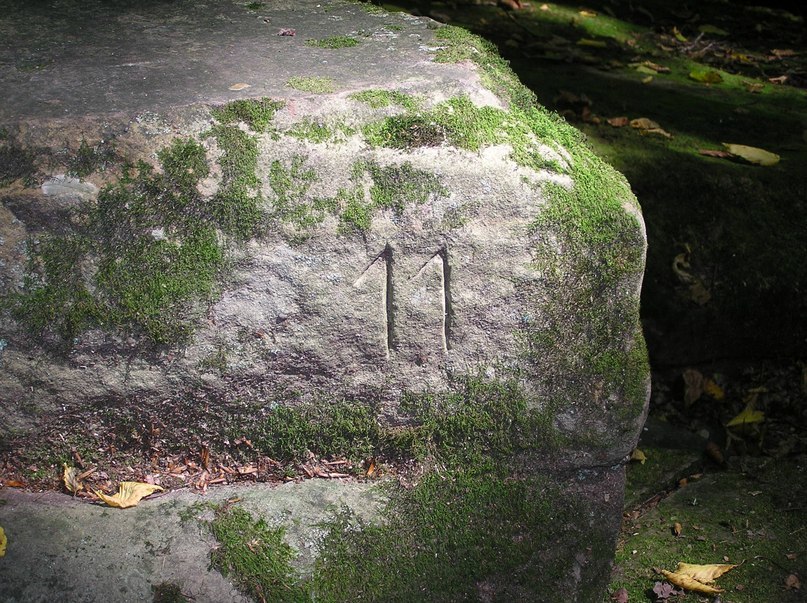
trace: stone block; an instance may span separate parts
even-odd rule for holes
[[[373,458],[386,469],[387,500],[376,522],[325,537],[305,584],[325,600],[450,600],[596,601],[606,582],[621,513],[624,458],[635,444],[644,416],[650,379],[637,313],[646,242],[640,211],[625,179],[595,156],[578,132],[536,102],[490,45],[462,30],[356,3],[299,1],[294,3],[134,3],[66,2],[46,11],[34,3],[0,16],[1,28],[15,32],[19,45],[0,48],[7,100],[0,108],[0,339],[0,434],[11,442],[66,413],[102,408],[101,430],[128,416],[137,430],[156,418],[178,443],[188,431],[224,455],[237,436],[250,438],[255,456],[285,454],[290,467],[306,451],[320,458]],[[393,569],[367,572],[367,584],[346,584],[334,563]],[[358,471],[343,487],[353,488],[367,471]]]

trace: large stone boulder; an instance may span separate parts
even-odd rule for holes
[[[182,448],[256,464],[258,480],[302,467],[313,458],[354,462],[349,490],[368,472],[407,487],[388,490],[377,522],[356,524],[337,516],[302,581],[323,600],[456,600],[597,601],[606,582],[621,514],[624,463],[644,420],[649,373],[637,313],[646,242],[639,208],[624,179],[592,154],[579,133],[539,105],[487,43],[459,29],[361,4],[299,0],[293,3],[64,2],[53,8],[31,3],[0,14],[3,102],[0,106],[0,434],[9,468],[44,470],[77,456],[112,471],[104,438],[114,433],[118,452],[153,459],[153,477],[171,486],[169,469],[160,461]],[[30,443],[56,425],[66,446],[34,458]]]

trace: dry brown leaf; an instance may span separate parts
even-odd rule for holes
[[[24,483],[18,480],[8,480],[1,483],[4,487],[21,488],[25,487]]]
[[[228,89],[232,91],[240,91],[245,89],[251,87],[249,84],[245,83],[237,83],[232,85],[228,88]]]
[[[687,576],[702,583],[712,583],[721,576],[737,566],[730,564],[691,564],[680,562],[677,567],[675,573]]]
[[[620,116],[618,117],[609,118],[605,121],[610,125],[617,128],[626,126],[630,123],[628,117],[624,116]]]
[[[665,570],[661,570],[662,575],[671,583],[681,588],[695,592],[698,592],[708,594],[719,594],[723,590],[718,588],[707,585],[697,581],[689,576],[672,572]]]
[[[782,75],[780,76],[768,78],[768,82],[775,84],[780,84],[781,85],[786,83],[788,79],[789,79],[787,75]]]
[[[165,490],[161,486],[139,482],[121,482],[118,493],[112,496],[110,496],[95,490],[95,494],[105,503],[110,506],[123,509],[137,505],[141,499],[155,492]]]
[[[785,579],[785,584],[786,588],[793,590],[800,590],[801,586],[799,578],[795,574],[791,574]]]
[[[682,531],[682,527],[681,523],[677,522],[675,522],[672,528],[672,531],[675,537],[681,537]]]
[[[682,375],[684,381],[685,387],[684,397],[685,407],[689,407],[700,398],[703,392],[704,382],[704,376],[697,369],[685,369]]]
[[[67,463],[63,463],[63,482],[68,491],[75,494],[82,490],[85,487],[79,478],[77,469],[68,465]]]

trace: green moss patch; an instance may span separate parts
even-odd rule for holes
[[[743,458],[744,472],[729,471],[708,475],[679,489],[644,514],[627,521],[617,552],[616,565],[609,592],[625,587],[631,601],[642,601],[657,582],[665,579],[652,568],[658,567],[672,571],[679,562],[699,564],[720,563],[741,564],[718,580],[718,586],[725,589],[724,599],[739,603],[766,602],[795,603],[804,599],[801,591],[785,587],[786,579],[792,574],[803,577],[807,569],[799,536],[807,518],[803,504],[807,491],[803,477],[805,457],[796,455],[783,462],[772,459]],[[704,599],[688,591],[675,599],[681,603],[695,603]],[[676,522],[682,525],[681,537],[676,537],[671,529]]]
[[[320,39],[309,39],[305,41],[305,45],[312,47],[330,49],[347,48],[359,45],[359,41],[355,38],[347,36],[332,36]]]
[[[211,531],[220,544],[211,554],[212,563],[225,577],[230,577],[243,593],[257,601],[275,603],[310,600],[300,585],[291,563],[296,553],[284,540],[284,529],[271,527],[262,519],[255,521],[249,513],[238,507],[224,506],[217,510],[215,519],[210,524]]]
[[[367,174],[372,180],[369,201],[361,193],[351,194],[342,192],[340,200],[344,202],[340,216],[340,220],[344,228],[365,231],[370,228],[373,214],[380,209],[390,209],[399,216],[408,204],[420,205],[424,203],[433,195],[446,195],[447,191],[434,174],[414,168],[410,163],[399,165],[381,166],[371,161],[359,161],[353,165],[353,179],[358,182]]]
[[[393,105],[397,105],[408,110],[417,110],[418,104],[415,98],[410,95],[398,91],[379,89],[370,89],[359,92],[353,93],[348,97],[368,105],[372,108],[381,108]]]
[[[336,89],[336,83],[331,78],[325,77],[293,77],[288,80],[287,86],[300,91],[320,94],[333,93]]]
[[[479,66],[483,84],[499,96],[505,99],[513,106],[522,109],[527,109],[536,105],[536,98],[533,92],[523,85],[504,59],[499,54],[495,46],[490,42],[458,27],[446,26],[435,31],[435,37],[442,47],[437,50],[434,57],[435,62],[450,63],[470,60]]]
[[[185,340],[190,336],[195,307],[213,297],[226,252],[222,233],[240,240],[253,234],[260,219],[259,197],[251,191],[259,184],[254,174],[257,158],[257,144],[250,135],[233,126],[216,125],[211,131],[222,150],[222,182],[217,196],[204,200],[197,190],[198,182],[209,174],[204,147],[192,139],[178,139],[158,153],[163,173],[157,173],[146,163],[125,170],[122,180],[101,190],[96,205],[78,209],[77,230],[69,235],[43,235],[32,243],[31,265],[24,291],[5,300],[15,317],[36,333],[55,335],[67,345],[86,328],[95,327],[140,331],[156,343],[167,344]]]
[[[213,115],[220,123],[229,125],[241,122],[246,123],[254,132],[266,132],[276,112],[283,107],[285,103],[281,101],[274,101],[268,98],[260,99],[246,99],[233,101],[221,107],[212,110]]]
[[[560,494],[552,484],[540,478],[514,479],[498,473],[482,474],[461,472],[427,476],[410,491],[398,492],[386,512],[384,526],[362,525],[348,516],[337,518],[324,542],[313,579],[317,596],[328,601],[379,601],[404,602],[421,600],[427,592],[429,600],[442,601],[476,600],[481,592],[495,592],[501,600],[570,601],[575,595],[552,592],[567,571],[565,559],[555,557],[549,549],[558,538],[576,536],[562,533],[565,524],[583,510],[573,502],[559,507]]]

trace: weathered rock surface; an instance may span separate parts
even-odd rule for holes
[[[63,412],[105,408],[107,425],[134,416],[134,431],[182,406],[184,427],[204,433],[207,419],[192,408],[200,393],[219,409],[229,433],[216,433],[214,448],[238,434],[274,443],[277,413],[313,407],[325,423],[342,400],[369,412],[377,440],[360,446],[304,441],[323,455],[369,454],[403,457],[471,477],[476,489],[513,477],[534,493],[547,482],[545,526],[568,497],[581,507],[549,531],[534,522],[508,528],[521,549],[494,569],[474,565],[438,599],[468,596],[546,600],[542,594],[594,601],[605,582],[623,492],[621,461],[635,443],[644,415],[649,380],[637,309],[645,240],[639,209],[624,179],[594,157],[574,130],[540,108],[488,46],[460,30],[347,2],[302,2],[246,7],[239,3],[63,3],[46,11],[33,3],[0,14],[0,70],[6,98],[0,106],[0,371],[0,433],[9,443]],[[343,440],[359,437],[346,425]]]

